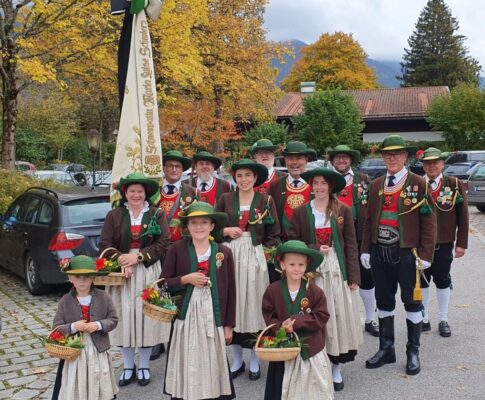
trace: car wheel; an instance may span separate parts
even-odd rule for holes
[[[481,205],[477,205],[476,207],[480,212],[485,213],[485,206]]]
[[[47,287],[42,283],[39,273],[38,268],[34,260],[28,252],[25,258],[25,277],[28,289],[30,293],[34,295],[38,295],[44,293]]]

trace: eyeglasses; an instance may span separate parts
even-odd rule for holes
[[[181,169],[184,167],[180,164],[172,164],[166,163],[164,167],[168,169]]]
[[[394,158],[394,159],[398,158],[402,155],[406,153],[407,152],[384,152],[383,151],[382,156],[384,159],[389,159]]]

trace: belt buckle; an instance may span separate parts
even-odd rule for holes
[[[384,245],[389,246],[395,244],[399,241],[399,233],[398,229],[395,228],[390,226],[384,225],[379,225],[378,228],[378,237],[377,239],[378,243]]]

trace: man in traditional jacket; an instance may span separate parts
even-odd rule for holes
[[[181,152],[176,150],[171,150],[163,154],[163,161],[164,183],[160,190],[161,201],[160,199],[159,207],[165,211],[170,230],[171,238],[172,243],[182,238],[182,231],[179,225],[178,216],[179,212],[187,207],[194,201],[196,193],[193,187],[181,181],[183,171],[189,168],[192,163],[190,159],[183,156]]]
[[[407,170],[405,166],[410,150],[401,136],[392,135],[384,139],[380,148],[387,170],[386,175],[375,179],[371,184],[368,199],[368,206],[363,230],[361,250],[361,263],[366,268],[372,268],[375,282],[375,289],[379,320],[380,340],[378,353],[366,361],[366,368],[378,368],[388,363],[394,363],[396,359],[394,345],[394,320],[397,286],[401,288],[401,298],[405,308],[408,339],[406,347],[407,351],[406,373],[410,375],[418,374],[420,370],[419,348],[423,317],[421,300],[414,293],[417,275],[416,268],[423,269],[431,267],[436,239],[436,217],[434,213],[434,204],[426,182],[423,178]]]
[[[287,232],[291,226],[290,222],[293,214],[293,210],[298,207],[307,203],[311,200],[311,188],[309,184],[299,176],[306,170],[307,163],[313,152],[304,143],[297,141],[290,141],[282,152],[285,159],[285,163],[288,170],[288,175],[271,182],[269,189],[269,194],[273,197],[276,206],[281,227],[281,236],[283,241],[287,241]]]
[[[335,171],[341,174],[346,179],[346,185],[344,189],[338,193],[338,199],[352,209],[357,240],[359,244],[362,239],[362,232],[367,204],[368,191],[370,184],[370,178],[366,174],[353,171],[352,166],[357,164],[360,159],[360,151],[351,149],[348,145],[338,145],[334,149],[329,151],[329,158]],[[375,317],[376,304],[375,299],[375,287],[371,269],[367,269],[360,265],[361,285],[359,289],[359,293],[364,305],[366,317],[365,322],[365,330],[374,336],[379,336],[379,329]]]
[[[271,183],[272,182],[285,175],[285,174],[280,171],[274,169],[275,152],[278,146],[274,145],[270,140],[266,139],[260,139],[253,144],[250,150],[251,156],[256,163],[264,165],[268,170],[268,177],[265,182],[258,186],[254,188],[254,190],[263,193],[267,194]]]
[[[430,187],[432,196],[436,206],[437,222],[437,243],[434,254],[433,262],[430,268],[424,271],[424,276],[421,281],[424,311],[423,331],[429,331],[431,328],[429,320],[429,283],[432,277],[436,286],[439,314],[439,332],[442,337],[451,337],[451,331],[448,321],[448,308],[450,299],[451,283],[451,277],[450,273],[454,250],[456,258],[464,256],[468,243],[468,234],[469,220],[467,198],[463,183],[457,178],[443,174],[445,155],[438,149],[430,147],[423,154],[421,158],[425,173],[424,177]]]
[[[206,151],[200,151],[194,155],[192,161],[192,166],[197,176],[189,180],[189,184],[195,188],[197,199],[200,201],[206,202],[214,206],[222,193],[231,192],[231,186],[229,182],[214,176],[214,172],[222,165],[222,160],[218,158]]]

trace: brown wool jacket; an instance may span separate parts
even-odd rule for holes
[[[423,178],[409,171],[402,190],[409,186],[413,187],[418,186],[418,194],[417,199],[419,203],[427,192],[428,202],[433,214],[422,214],[419,207],[412,211],[404,215],[398,216],[400,236],[400,247],[409,249],[413,248],[417,248],[419,257],[424,260],[431,262],[433,258],[437,231],[435,206],[430,189]],[[366,217],[364,224],[361,248],[361,253],[370,253],[372,245],[377,244],[378,228],[382,205],[384,198],[382,192],[384,185],[385,176],[381,176],[372,181],[368,201],[368,205]],[[400,212],[405,212],[410,210],[415,204],[405,205],[403,197],[399,197],[399,208]]]
[[[270,214],[273,219],[273,224],[266,224],[263,222],[259,224],[249,225],[248,231],[250,232],[253,239],[253,245],[263,244],[263,246],[270,247],[276,246],[279,244],[280,226],[274,202],[268,195],[261,193],[257,193],[253,201],[254,207],[263,213],[269,198]],[[238,205],[238,192],[231,192],[222,194],[216,206],[216,211],[225,212],[228,216],[226,227],[238,227],[238,217],[236,213],[236,208]],[[229,240],[231,239],[226,237],[225,240]],[[257,218],[256,214],[253,218]]]
[[[112,253],[108,253],[112,259],[116,259],[119,255],[129,252],[129,246],[131,239],[129,211],[123,206],[110,211],[107,215],[102,229],[99,247],[100,252],[111,246],[119,251]],[[161,235],[155,236],[143,236],[142,240],[140,252],[143,256],[143,262],[145,267],[149,267],[159,260],[163,263],[163,259],[166,253],[170,243],[170,234],[165,213],[160,209],[150,205],[149,211],[144,214],[142,221],[142,234],[148,226],[150,219],[157,211],[156,220],[161,229]]]
[[[236,294],[235,273],[233,256],[231,250],[227,247],[217,243],[218,251],[224,255],[221,266],[217,268],[216,272],[217,280],[217,289],[221,320],[222,326],[227,326],[234,327],[236,315]],[[162,268],[162,272],[160,277],[165,279],[163,283],[166,283],[171,293],[185,295],[188,285],[181,285],[181,277],[191,273],[190,257],[188,252],[190,238],[185,237],[171,245]]]
[[[118,325],[118,318],[110,296],[104,291],[96,288],[92,288],[90,293],[92,297],[90,309],[90,322],[100,322],[102,326],[102,330],[92,333],[91,337],[95,346],[99,352],[104,352],[110,348],[110,344],[108,332],[112,331]],[[53,321],[53,327],[57,327],[59,332],[65,335],[71,335],[70,324],[83,319],[80,305],[76,297],[75,289],[73,288],[70,292],[64,295],[58,303],[58,308]]]
[[[443,182],[441,187],[449,187],[453,190],[458,187],[459,192],[463,199],[463,202],[454,205],[448,204],[436,204],[438,233],[437,236],[437,243],[452,243],[456,240],[456,246],[466,249],[468,246],[468,240],[469,218],[467,196],[462,181],[455,177],[443,175]]]
[[[334,244],[337,254],[343,261],[347,276],[347,280],[349,284],[355,283],[360,285],[361,281],[358,249],[352,213],[350,208],[339,201],[339,215],[333,216],[334,224],[337,228],[337,235],[332,235],[334,243],[338,237],[338,247]],[[288,233],[289,240],[300,240],[304,242],[312,248],[319,250],[320,246],[316,242],[313,233],[315,229],[314,223],[310,219],[311,209],[309,204],[295,208],[291,223],[291,227]],[[341,250],[341,256],[338,251],[339,246]]]
[[[305,345],[301,352],[304,359],[315,355],[324,349],[325,345],[325,327],[329,317],[325,293],[311,281],[300,304],[293,303],[299,311],[295,313],[289,313],[283,292],[282,281],[276,281],[268,286],[263,297],[262,306],[263,317],[267,325],[276,324],[270,331],[273,336],[286,319],[290,317],[295,320],[293,327]]]

